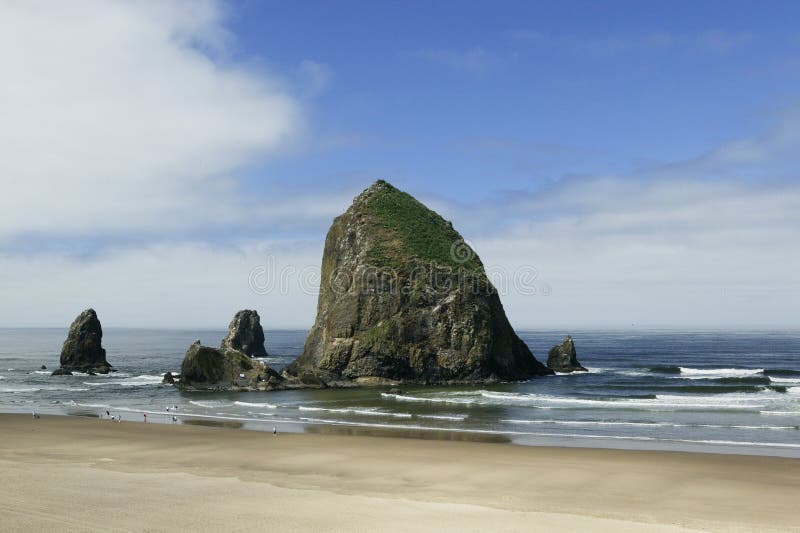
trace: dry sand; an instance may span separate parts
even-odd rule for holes
[[[505,444],[312,434],[278,434],[206,427],[132,423],[73,417],[46,417],[36,420],[24,415],[0,415],[0,531],[163,531],[182,530],[205,531],[550,531],[668,532],[673,531],[800,531],[800,460],[769,457],[516,446]]]

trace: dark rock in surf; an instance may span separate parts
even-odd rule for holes
[[[265,357],[268,355],[264,346],[265,339],[259,316],[256,310],[242,310],[236,313],[229,326],[229,330],[227,335],[221,344],[221,350],[237,350],[251,357]]]
[[[162,383],[167,384],[173,384],[175,383],[175,379],[172,373],[168,371],[164,375],[162,381]]]
[[[579,362],[577,358],[574,342],[571,336],[566,336],[561,344],[555,346],[549,351],[548,355],[547,366],[555,372],[568,373],[578,371],[588,371]]]
[[[184,390],[269,390],[282,387],[283,378],[273,369],[262,362],[251,358],[239,350],[223,350],[202,345],[199,340],[194,342],[188,350],[182,363],[180,376],[179,387]]]
[[[87,309],[80,314],[71,325],[66,339],[63,345],[60,360],[60,368],[53,373],[53,375],[68,375],[72,372],[97,373],[105,374],[112,371],[112,366],[106,361],[106,352],[102,345],[102,327],[94,309]]]

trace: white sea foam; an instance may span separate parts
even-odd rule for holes
[[[791,384],[800,384],[800,378],[788,378],[776,376],[770,376],[770,382],[774,384],[780,385]]]
[[[218,400],[198,401],[193,400],[188,402],[193,405],[205,408],[214,409],[222,407],[228,407],[234,405],[233,402]]]
[[[334,413],[351,414],[366,416],[378,416],[400,418],[410,418],[413,416],[408,413],[398,413],[382,411],[377,409],[354,408],[350,407],[346,408],[325,408],[319,407],[299,406],[298,409],[302,411],[310,411]]]
[[[107,386],[112,386],[116,385],[124,387],[136,387],[158,385],[162,384],[163,380],[163,376],[159,375],[142,375],[131,378],[120,380],[110,380],[102,382],[93,382],[85,381],[84,384],[94,387]]]
[[[641,370],[619,370],[614,373],[621,375],[639,377],[644,376],[649,377],[654,376],[652,372]]]
[[[501,422],[526,425],[555,425],[578,426],[621,426],[644,427],[702,428],[725,429],[766,430],[798,430],[798,426],[776,426],[754,425],[733,425],[711,424],[687,424],[663,422],[644,422],[602,421],[555,420],[528,420],[502,419]]]
[[[14,387],[0,388],[0,392],[15,393],[37,392],[44,391],[54,391],[77,392],[81,392],[88,391],[88,388],[61,386],[49,386],[41,385],[43,386],[29,387]]]
[[[528,432],[469,429],[459,429],[430,427],[417,425],[397,424],[385,424],[347,421],[312,418],[301,418],[301,420],[313,423],[378,428],[435,431],[444,431],[458,433],[468,433],[541,437],[588,439],[619,440],[669,442],[696,444],[705,444],[748,447],[752,446],[782,448],[800,448],[800,444],[788,443],[757,442],[745,441],[674,439],[643,436],[611,435]]]
[[[687,367],[680,367],[680,374],[674,376],[689,379],[711,379],[745,377],[763,375],[765,369],[746,369],[728,368],[706,369],[699,369]]]
[[[462,404],[467,405],[476,403],[477,399],[446,397],[420,397],[400,394],[388,393],[381,393],[382,397],[399,401],[416,402],[448,403],[457,404]]]
[[[467,417],[467,415],[415,415],[416,418],[431,419],[438,420],[461,421],[465,420]]]
[[[800,412],[796,411],[781,411],[761,410],[758,414],[773,416],[791,416],[800,417]]]
[[[399,401],[458,404],[467,405],[514,405],[540,409],[640,409],[661,411],[666,410],[741,410],[764,409],[769,402],[782,399],[781,393],[767,390],[759,393],[747,393],[719,395],[658,395],[654,398],[583,398],[526,393],[511,393],[482,390],[453,393],[439,393],[435,396],[418,396],[387,393],[382,393],[382,397]]]
[[[31,372],[31,374],[48,375],[52,374],[51,373],[50,371],[42,370],[38,370]]]
[[[236,405],[248,407],[255,407],[273,409],[277,408],[277,406],[273,404],[267,403],[255,403],[236,401],[233,403]]]

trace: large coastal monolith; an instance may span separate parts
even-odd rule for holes
[[[553,372],[537,360],[509,323],[497,292],[487,277],[481,260],[450,223],[408,194],[380,179],[360,194],[346,212],[335,219],[327,235],[322,260],[321,285],[315,322],[306,340],[303,353],[287,369],[286,373],[305,382],[334,384],[343,382],[373,384],[400,382],[423,383],[476,383],[523,380]]]

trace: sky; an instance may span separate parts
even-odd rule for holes
[[[56,2],[9,0],[0,5],[0,327],[66,327],[83,308],[94,307],[105,327],[224,328],[237,309],[257,308],[267,329],[308,328],[314,321],[323,242],[332,219],[375,179],[385,179],[449,218],[479,254],[498,288],[511,323],[518,328],[590,328],[779,329],[800,327],[800,33],[798,2],[686,1],[432,2],[92,1]]]

